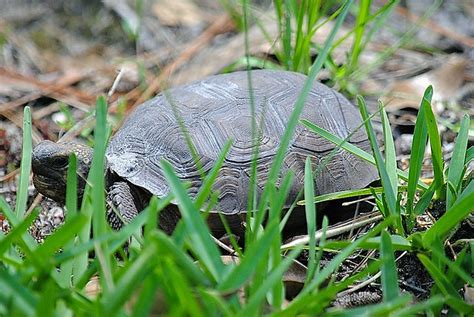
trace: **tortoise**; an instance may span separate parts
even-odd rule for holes
[[[118,229],[125,222],[131,221],[147,204],[152,195],[164,198],[170,190],[162,171],[160,160],[165,159],[170,162],[179,178],[190,184],[189,195],[194,198],[201,185],[201,176],[177,118],[184,124],[193,143],[203,171],[207,172],[212,168],[225,144],[230,138],[233,142],[213,186],[218,193],[218,199],[215,210],[228,216],[232,227],[240,226],[240,216],[246,212],[253,151],[253,146],[258,143],[257,175],[257,195],[261,194],[271,165],[279,147],[280,141],[297,99],[307,77],[299,73],[270,70],[253,70],[252,74],[254,111],[260,131],[258,142],[252,141],[251,116],[248,75],[246,71],[217,75],[168,90],[136,108],[112,138],[106,150],[106,178],[108,209],[107,218],[112,227]],[[300,117],[316,124],[343,139],[353,132],[349,142],[370,153],[370,145],[365,131],[359,128],[361,121],[358,109],[339,93],[323,84],[315,82],[308,95]],[[71,152],[75,152],[78,158],[78,174],[87,175],[92,156],[92,149],[77,143],[58,143],[43,141],[34,148],[32,164],[34,185],[42,194],[59,202],[64,202],[68,158]],[[378,178],[376,168],[346,151],[340,149],[315,178],[316,195],[365,187]],[[281,176],[290,171],[295,175],[287,200],[287,209],[303,187],[305,159],[309,156],[314,167],[318,166],[334,148],[333,144],[299,124],[295,131],[285,155],[281,171]],[[160,215],[160,227],[170,233],[179,219],[179,209],[173,205]],[[218,230],[222,224],[209,216],[211,229]],[[82,195],[85,182],[79,177],[79,195]]]

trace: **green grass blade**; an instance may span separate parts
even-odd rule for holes
[[[165,177],[170,185],[171,190],[179,203],[178,205],[180,209],[183,220],[187,228],[187,233],[193,243],[193,251],[196,257],[201,260],[216,281],[220,281],[222,272],[223,265],[220,259],[220,254],[209,233],[209,230],[201,216],[200,210],[195,208],[185,189],[178,178],[173,171],[171,164],[166,161],[162,160],[161,163]]]
[[[350,59],[348,64],[351,68],[356,66],[358,63],[359,57],[362,50],[362,43],[364,32],[366,29],[366,24],[370,15],[370,8],[371,0],[360,0],[359,3],[358,13],[356,19],[356,26],[354,40],[352,44],[351,53]]]
[[[205,314],[193,292],[192,287],[183,273],[179,271],[175,263],[169,258],[165,257],[160,260],[162,270],[161,274],[163,280],[162,284],[169,285],[168,289],[173,297],[168,299],[169,302],[174,303],[174,305],[169,305],[170,309],[169,314],[171,316],[205,316]]]
[[[393,222],[393,217],[388,217],[383,221],[371,230],[369,233],[355,241],[345,248],[330,261],[309,284],[305,285],[305,287],[300,293],[288,306],[290,308],[296,306],[302,305],[307,299],[308,295],[315,291],[324,281],[328,279],[330,275],[338,269],[343,261],[358,248],[370,238],[377,234],[384,228],[392,222]]]
[[[433,279],[438,287],[445,296],[451,296],[456,297],[460,299],[460,295],[458,294],[457,290],[446,277],[445,273],[439,270],[437,266],[424,254],[418,254],[417,256],[420,261]]]
[[[309,156],[305,163],[305,169],[304,190],[306,203],[305,207],[307,228],[308,228],[309,241],[308,250],[309,254],[308,265],[308,271],[306,279],[306,284],[313,279],[314,274],[316,270],[315,256],[316,252],[316,241],[315,237],[316,227],[316,209],[314,199],[314,181],[311,166],[311,162]]]
[[[20,170],[20,175],[17,193],[15,212],[19,219],[23,218],[26,208],[28,197],[28,190],[29,180],[31,168],[32,144],[31,123],[31,111],[29,106],[24,107],[23,124],[23,137],[22,154]]]
[[[414,219],[413,211],[415,194],[418,181],[420,176],[426,145],[428,134],[426,124],[425,111],[419,111],[415,125],[411,150],[409,173],[407,196],[406,210],[409,216]],[[429,86],[425,91],[422,101],[422,105],[425,101],[431,103],[433,91]]]
[[[107,138],[106,133],[106,126],[107,104],[104,96],[102,96],[97,99],[96,108],[96,126],[94,134],[95,138],[95,142],[93,160],[89,177],[89,182],[93,188],[91,197],[94,210],[93,217],[93,229],[94,235],[99,236],[106,232],[107,227],[105,213],[105,191],[104,193],[105,183],[104,178],[105,154]]]
[[[74,216],[77,212],[78,199],[77,194],[77,159],[75,154],[70,154],[67,175],[66,201],[66,205],[67,213],[66,218],[69,216]]]
[[[291,251],[283,260],[277,267],[274,267],[262,284],[258,288],[256,292],[252,294],[252,295],[248,302],[240,313],[240,316],[248,316],[253,314],[251,312],[257,311],[258,306],[262,304],[268,291],[275,285],[280,282],[283,275],[288,269],[294,260],[301,252],[303,246],[299,246]]]
[[[470,212],[474,211],[474,191],[471,191],[469,194],[463,195],[458,200],[435,224],[424,233],[423,239],[423,243],[426,249],[430,249],[431,244],[435,241],[436,237],[438,237],[442,240],[445,236],[449,232],[466,217],[468,216]]]
[[[0,198],[0,210],[5,216],[9,222],[12,228],[14,228],[19,225],[22,224],[23,220],[20,220],[10,207],[9,205],[1,195]],[[26,252],[29,250],[34,250],[38,245],[38,244],[29,233],[27,230],[23,230],[24,234],[23,234],[22,238],[25,244],[25,248],[28,248],[28,250],[25,249],[24,252]],[[33,214],[34,212],[37,216],[37,212],[33,210]]]
[[[74,248],[64,250],[59,254],[55,255],[54,260],[57,265],[73,258],[86,254],[93,249],[96,244],[100,244],[106,242],[110,244],[110,252],[117,252],[118,249],[122,247],[125,241],[135,232],[144,225],[148,217],[148,209],[146,209],[133,219],[133,221],[126,225],[119,231],[111,231],[93,239],[89,239],[76,245]],[[85,271],[80,276],[76,277],[75,282],[79,279]]]
[[[458,199],[458,200],[462,199],[466,196],[474,192],[474,179],[471,179],[459,196]]]
[[[50,236],[37,248],[33,254],[33,258],[39,259],[43,259],[45,261],[52,258],[54,254],[70,241],[73,241],[76,235],[76,228],[80,228],[85,224],[87,220],[86,216],[81,214],[77,214],[64,223],[54,234]]]
[[[469,275],[461,266],[462,261],[464,256],[466,256],[465,252],[458,253],[455,262],[452,261],[444,254],[435,248],[434,247],[431,251],[436,258],[444,265],[446,265],[449,269],[449,273],[447,274],[448,280],[453,281],[455,276],[456,276],[462,280],[464,284],[470,285],[472,288],[474,285],[474,278]],[[472,270],[474,263],[470,263]]]
[[[383,263],[381,270],[381,281],[383,294],[385,302],[389,302],[394,300],[400,296],[400,291],[398,287],[398,278],[397,271],[395,263],[395,258],[390,235],[385,231],[383,231],[381,237],[380,249],[381,251],[381,256]]]
[[[351,0],[346,1],[342,10],[336,21],[334,26],[325,42],[323,50],[319,53],[317,58],[311,68],[306,81],[299,95],[295,104],[294,109],[289,119],[284,133],[281,139],[279,148],[276,154],[271,168],[268,174],[268,180],[261,198],[258,217],[261,217],[255,222],[255,226],[259,226],[263,220],[263,210],[268,198],[269,191],[269,187],[274,185],[280,172],[284,157],[287,150],[305,103],[307,96],[311,89],[317,74],[322,67],[328,55],[336,34],[345,18],[353,1]],[[255,230],[256,227],[252,228]]]
[[[213,167],[207,175],[203,181],[198,193],[194,201],[195,205],[200,209],[208,198],[212,190],[212,187],[219,173],[226,156],[229,151],[232,144],[231,140],[227,141],[218,157],[215,162]]]
[[[270,250],[272,241],[279,232],[279,223],[278,219],[275,219],[266,227],[264,232],[260,238],[250,245],[248,246],[240,263],[231,270],[223,277],[222,281],[218,286],[218,290],[226,292],[227,291],[232,291],[243,285],[255,272],[256,268],[263,259],[267,258]]]
[[[32,238],[28,233],[29,228],[35,219],[38,215],[38,210],[35,209],[25,218],[19,223],[11,229],[7,235],[3,236],[0,242],[0,258],[4,257],[5,252],[13,246],[15,241],[21,236],[24,244],[22,249],[26,254],[30,254],[32,250],[30,244],[28,240]],[[0,201],[4,202],[3,197],[0,197]],[[25,239],[25,237],[29,237],[29,239]]]
[[[194,261],[185,250],[178,247],[171,238],[162,232],[156,231],[153,236],[153,240],[156,241],[158,252],[162,252],[168,256],[173,257],[177,265],[182,268],[183,272],[189,272],[188,277],[190,280],[200,285],[211,285],[210,280],[206,276],[199,268]]]
[[[440,192],[441,188],[444,183],[444,176],[443,172],[444,168],[444,161],[442,155],[441,139],[440,138],[436,121],[431,105],[431,100],[423,99],[420,110],[424,112],[430,142],[433,165],[434,178],[433,185],[438,197],[442,197]],[[433,87],[429,86],[425,91],[425,95],[429,95],[432,94]]]
[[[13,276],[0,265],[0,288],[2,291],[3,296],[8,296],[7,298],[15,304],[14,307],[20,311],[27,316],[34,316],[38,300],[36,296],[32,293],[30,289],[24,286],[21,281]]]
[[[78,202],[77,195],[77,159],[75,154],[70,154],[67,175],[66,202],[66,208],[67,212],[65,216],[66,219],[73,217],[77,214],[77,206]],[[69,262],[62,263],[60,268],[59,275],[59,281],[60,285],[64,288],[70,287],[72,281],[71,279],[73,275],[73,261],[67,261]],[[74,239],[72,239],[65,245],[65,249],[69,249],[74,247]],[[83,226],[86,224],[87,219],[84,215],[85,219]]]
[[[445,301],[443,297],[439,295],[435,295],[423,302],[418,303],[409,305],[394,312],[393,312],[391,316],[396,317],[403,317],[408,316],[423,315],[422,313],[428,316],[428,312],[437,307],[442,306]]]
[[[393,190],[394,196],[397,197],[398,193],[398,184],[397,165],[397,161],[394,141],[391,129],[389,120],[386,112],[383,106],[383,104],[379,103],[379,108],[381,113],[382,119],[383,130],[385,150],[385,164],[387,172],[388,177]]]
[[[379,147],[377,143],[377,139],[368,115],[367,108],[365,102],[361,96],[358,96],[358,102],[362,119],[365,123],[367,133],[371,146],[374,156],[376,164],[382,184],[382,186],[384,189],[384,196],[386,200],[386,204],[389,212],[388,214],[397,216],[396,226],[396,230],[398,234],[403,234],[404,230],[399,217],[399,213],[397,207],[397,202],[396,193],[392,187],[390,178],[388,174],[386,166],[384,161]]]
[[[140,285],[145,277],[150,273],[153,268],[153,264],[155,263],[156,253],[157,250],[155,245],[151,244],[146,247],[134,261],[124,268],[124,273],[116,283],[116,289],[112,292],[103,292],[102,307],[103,316],[112,315],[117,315],[117,313],[127,300],[137,289],[138,285]]]
[[[471,146],[466,152],[465,163],[466,165],[472,161],[473,159],[474,161],[474,146]]]
[[[423,194],[419,200],[418,201],[415,207],[411,216],[411,221],[413,221],[415,215],[420,215],[425,212],[427,208],[428,208],[432,201],[432,199],[435,193],[435,186],[430,186]],[[410,223],[411,228],[413,225],[413,223]]]
[[[96,105],[96,125],[94,133],[94,139],[95,143],[92,164],[88,179],[89,184],[92,189],[91,197],[92,201],[92,211],[93,234],[98,237],[106,233],[111,230],[106,222],[105,207],[105,182],[104,178],[105,172],[105,154],[107,139],[107,125],[106,121],[107,113],[107,103],[104,96],[100,96],[97,100]],[[107,243],[105,242],[96,245],[95,253],[101,263],[100,268],[100,280],[104,293],[107,293],[109,289],[113,289],[113,284],[111,264],[111,254],[109,253]]]
[[[305,120],[301,120],[301,123],[310,130],[318,134],[327,140],[339,147],[374,165],[375,165],[375,160],[373,156],[365,151],[350,143],[332,134],[328,131],[320,127],[309,121]],[[405,171],[397,170],[399,177],[407,181],[409,177]],[[421,181],[418,181],[418,187],[421,188],[426,189],[429,187]]]
[[[448,183],[452,184],[459,191],[461,188],[462,177],[464,169],[464,163],[466,160],[466,154],[468,142],[468,135],[470,123],[469,116],[464,114],[461,124],[460,130],[457,137],[448,172],[447,179]],[[458,192],[453,193],[447,186],[446,207],[448,210],[455,202]]]
[[[360,307],[350,309],[330,311],[326,316],[336,317],[334,316],[341,317],[364,316],[390,316],[398,310],[409,305],[410,301],[412,300],[410,296],[406,295],[404,296],[400,296],[396,298],[390,302],[384,302],[379,304],[373,305],[367,305]]]

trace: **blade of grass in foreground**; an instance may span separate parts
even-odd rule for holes
[[[23,124],[23,143],[19,182],[16,201],[15,212],[19,219],[23,218],[24,214],[26,210],[26,206],[28,197],[28,190],[29,180],[31,168],[32,144],[31,123],[31,112],[30,107],[26,106],[24,109]]]
[[[0,265],[0,288],[3,294],[8,295],[8,299],[13,302],[14,307],[16,312],[22,312],[26,316],[34,316],[36,308],[35,308],[38,302],[38,298],[34,295],[30,289],[24,286],[17,276],[13,276]]]
[[[255,269],[262,260],[267,257],[271,247],[271,243],[276,235],[278,234],[279,223],[278,219],[272,219],[271,223],[267,225],[264,232],[260,238],[246,248],[244,255],[245,255],[241,260],[240,264],[229,271],[223,278],[222,282],[218,287],[219,290],[225,292],[234,290],[241,286],[246,281],[255,273]]]
[[[281,279],[285,272],[290,266],[294,260],[301,252],[303,246],[299,246],[291,251],[283,260],[278,266],[274,267],[263,283],[260,285],[256,292],[253,293],[247,304],[239,315],[244,316],[250,316],[255,315],[259,306],[263,301],[267,293],[270,289],[274,285],[282,281]]]
[[[35,210],[31,213],[19,223],[10,230],[8,234],[3,237],[0,241],[0,258],[2,258],[5,252],[10,248],[15,245],[14,242],[21,236],[25,246],[20,249],[26,254],[30,254],[32,251],[30,243],[28,241],[33,238],[28,234],[28,229],[31,225],[38,214],[38,210]],[[0,197],[0,202],[3,203],[3,197]]]
[[[410,302],[412,300],[410,296],[406,295],[397,298],[390,302],[386,302],[374,305],[368,305],[361,307],[343,310],[337,310],[331,311],[326,315],[332,317],[338,316],[336,317],[370,316],[392,316],[398,310],[402,308],[407,306]]]
[[[385,157],[385,163],[388,175],[393,191],[395,197],[399,196],[398,195],[398,187],[397,164],[396,154],[394,142],[389,120],[383,104],[379,100],[379,108],[381,113],[383,128],[384,141],[385,151],[384,149]]]
[[[301,123],[310,130],[320,135],[324,138],[337,146],[339,146],[343,149],[372,164],[375,165],[375,160],[373,156],[365,151],[350,143],[332,134],[328,131],[320,127],[309,121],[302,119]],[[404,180],[408,180],[409,176],[405,171],[397,170],[398,175]],[[420,181],[419,180],[417,186],[420,188],[427,189],[428,187],[427,185]]]
[[[461,123],[461,127],[456,140],[454,149],[452,157],[450,162],[447,179],[448,183],[453,185],[456,190],[460,190],[460,186],[462,181],[462,176],[464,169],[464,163],[466,155],[466,151],[468,143],[468,135],[470,122],[469,117],[466,113],[463,117]],[[452,192],[449,186],[447,186],[446,208],[449,209],[454,203],[457,197],[458,192]]]
[[[281,170],[281,166],[286,152],[304,106],[307,97],[311,89],[316,76],[323,65],[328,55],[336,34],[346,17],[353,2],[352,0],[348,0],[344,4],[342,11],[338,17],[334,26],[325,43],[322,51],[318,55],[309,72],[308,77],[301,91],[295,104],[294,109],[289,119],[284,133],[280,142],[280,146],[276,154],[271,168],[268,174],[268,179],[260,201],[260,204],[255,223],[254,232],[256,228],[261,225],[265,214],[263,211],[268,199],[269,191],[269,186],[274,186],[274,185]]]
[[[305,163],[305,171],[304,188],[306,204],[305,206],[306,218],[307,225],[309,238],[308,253],[309,251],[308,267],[308,271],[305,283],[306,284],[313,279],[314,274],[316,270],[315,256],[316,252],[316,241],[315,237],[316,227],[316,209],[314,199],[314,181],[312,171],[310,158],[308,157]]]
[[[409,173],[407,193],[407,198],[406,209],[407,213],[413,222],[414,219],[413,211],[414,205],[414,201],[417,184],[420,176],[426,145],[428,133],[426,125],[425,111],[419,111],[418,114],[415,125],[411,150]],[[422,105],[425,100],[430,104],[433,92],[431,86],[426,89],[422,101]],[[422,109],[421,105],[419,109]]]
[[[421,262],[435,282],[437,286],[445,296],[452,297],[455,301],[453,308],[457,310],[460,313],[465,313],[465,309],[469,309],[469,305],[464,303],[462,299],[457,290],[446,277],[445,273],[440,271],[432,261],[426,256],[422,254],[418,254],[418,257]]]
[[[436,237],[443,239],[448,232],[450,231],[474,210],[474,191],[473,191],[466,195],[465,195],[461,198],[457,201],[455,205],[450,208],[443,216],[436,221],[434,225],[425,232],[423,236],[423,243],[426,249],[430,249],[431,244],[435,241]]]
[[[442,197],[441,191],[444,180],[444,176],[443,172],[444,168],[444,161],[442,155],[442,151],[441,142],[436,121],[436,119],[432,110],[431,103],[427,100],[423,99],[420,109],[420,111],[423,111],[425,115],[425,121],[427,126],[431,149],[431,153],[433,164],[432,163],[434,173],[433,190],[435,190],[437,194],[437,197]],[[426,90],[427,91],[434,89],[430,85]]]
[[[112,292],[105,292],[102,299],[102,307],[103,316],[116,316],[125,303],[130,297],[132,292],[136,292],[138,285],[142,282],[146,275],[152,271],[155,257],[156,257],[156,246],[152,244],[147,246],[133,262],[129,262],[128,266],[124,268],[122,274],[116,284],[116,289]]]
[[[380,243],[381,256],[383,263],[381,270],[381,280],[382,288],[383,292],[384,302],[389,302],[394,300],[401,295],[398,286],[398,279],[393,248],[390,235],[385,231],[383,231],[381,237],[381,245]]]
[[[106,222],[105,207],[105,182],[104,178],[105,154],[107,139],[107,125],[106,121],[107,113],[107,103],[104,96],[100,96],[97,100],[96,105],[96,125],[94,133],[94,151],[92,164],[88,179],[92,189],[91,195],[92,203],[92,227],[94,236],[98,237],[106,233],[111,230]],[[111,255],[109,252],[107,242],[96,243],[95,253],[101,263],[99,272],[101,277],[100,280],[102,288],[105,293],[109,290],[114,288],[112,276],[111,261],[112,263]]]
[[[396,193],[392,187],[391,180],[389,175],[379,147],[377,143],[377,139],[371,123],[368,119],[369,117],[367,109],[365,102],[361,96],[358,96],[357,98],[359,106],[362,119],[365,123],[367,133],[371,146],[374,156],[376,164],[382,184],[382,186],[384,189],[384,196],[386,200],[386,205],[389,212],[383,214],[388,214],[397,216],[396,224],[395,228],[398,233],[403,235],[404,231],[399,215],[399,211],[397,205]]]
[[[77,159],[75,154],[70,154],[67,175],[66,200],[66,208],[67,212],[64,218],[74,217],[77,213]],[[59,283],[63,288],[70,287],[72,281],[71,279],[73,275],[73,261],[68,261],[61,264],[59,275]],[[71,239],[63,248],[68,249],[74,247],[74,239]],[[87,219],[85,219],[84,226],[86,223]]]
[[[215,281],[220,281],[223,268],[223,264],[220,259],[220,254],[216,246],[209,233],[209,230],[201,216],[200,210],[195,207],[188,194],[178,178],[173,171],[171,164],[166,161],[162,160],[161,163],[165,177],[170,185],[171,190],[176,198],[185,224],[187,228],[187,233],[193,243],[193,252],[197,258],[201,260],[203,264],[210,273]]]
[[[321,284],[330,277],[330,275],[338,269],[343,261],[344,261],[358,248],[370,238],[377,234],[393,222],[393,216],[385,219],[364,236],[361,237],[345,248],[330,261],[309,284],[305,285],[303,289],[298,295],[288,306],[289,311],[293,310],[293,312],[298,311],[299,308],[304,306],[306,301],[311,297],[311,293],[316,291]]]

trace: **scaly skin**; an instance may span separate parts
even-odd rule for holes
[[[93,150],[89,147],[85,145],[73,142],[61,143],[56,143],[49,141],[43,141],[34,148],[32,158],[33,182],[36,189],[45,196],[63,204],[65,203],[68,164],[70,155],[74,152],[77,158],[78,190],[79,201],[81,201],[92,159]]]

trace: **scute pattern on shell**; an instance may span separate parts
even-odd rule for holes
[[[135,110],[110,142],[106,155],[109,168],[118,175],[160,197],[170,192],[159,163],[163,158],[171,163],[180,179],[191,183],[190,194],[195,196],[201,184],[200,175],[177,120],[178,116],[186,128],[199,156],[204,173],[210,170],[228,139],[232,139],[233,143],[214,186],[219,192],[218,210],[228,214],[245,211],[246,207],[252,155],[250,98],[246,71],[219,75],[171,89],[140,106]],[[306,79],[305,75],[281,71],[260,70],[252,71],[253,93],[257,123],[262,122],[257,173],[259,190],[263,189],[270,167],[297,99]],[[311,121],[340,137],[344,138],[358,127],[361,122],[358,110],[341,95],[320,83],[315,83],[308,96],[300,118]],[[340,150],[315,179],[315,187],[318,194],[364,187],[377,178],[376,169],[344,150]],[[290,170],[296,174],[289,199],[292,200],[303,186],[305,157],[311,156],[313,167],[318,166],[335,146],[299,124],[285,156],[282,175]],[[350,142],[365,150],[371,151],[365,132],[361,128],[351,136]]]

